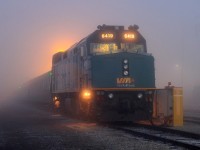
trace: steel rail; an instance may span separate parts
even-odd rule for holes
[[[141,125],[135,124],[133,126],[127,125],[129,126],[115,125],[109,125],[111,124],[107,125],[106,126],[113,129],[122,131],[129,134],[151,140],[159,141],[181,147],[188,148],[186,149],[199,150],[200,148],[200,135],[198,134],[182,131],[168,128],[158,127],[154,127],[145,125]]]
[[[185,116],[184,119],[185,122],[189,122],[197,124],[200,124],[200,118],[198,117],[189,117]]]

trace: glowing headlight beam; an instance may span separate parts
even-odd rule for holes
[[[92,94],[90,90],[83,90],[82,94],[82,98],[86,100],[87,100],[91,99],[92,95]]]

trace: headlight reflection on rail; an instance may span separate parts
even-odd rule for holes
[[[57,100],[54,102],[54,106],[57,108],[61,107],[60,106],[60,102],[61,101]]]

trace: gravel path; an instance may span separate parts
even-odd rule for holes
[[[0,149],[17,150],[66,150],[105,150],[103,149],[112,150],[133,150],[137,149],[146,150],[146,149],[151,150],[161,149],[163,150],[174,149],[178,149],[178,148],[167,144],[151,141],[136,137],[134,137],[121,131],[119,131],[105,127],[100,126],[95,123],[91,123],[73,119],[37,110],[37,109],[25,107],[26,106],[13,106],[8,109],[4,109],[1,113],[0,118]]]

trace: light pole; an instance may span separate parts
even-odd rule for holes
[[[182,68],[179,64],[175,64],[175,71],[177,83],[176,87],[177,86],[183,87],[181,86],[183,86],[183,81]]]

